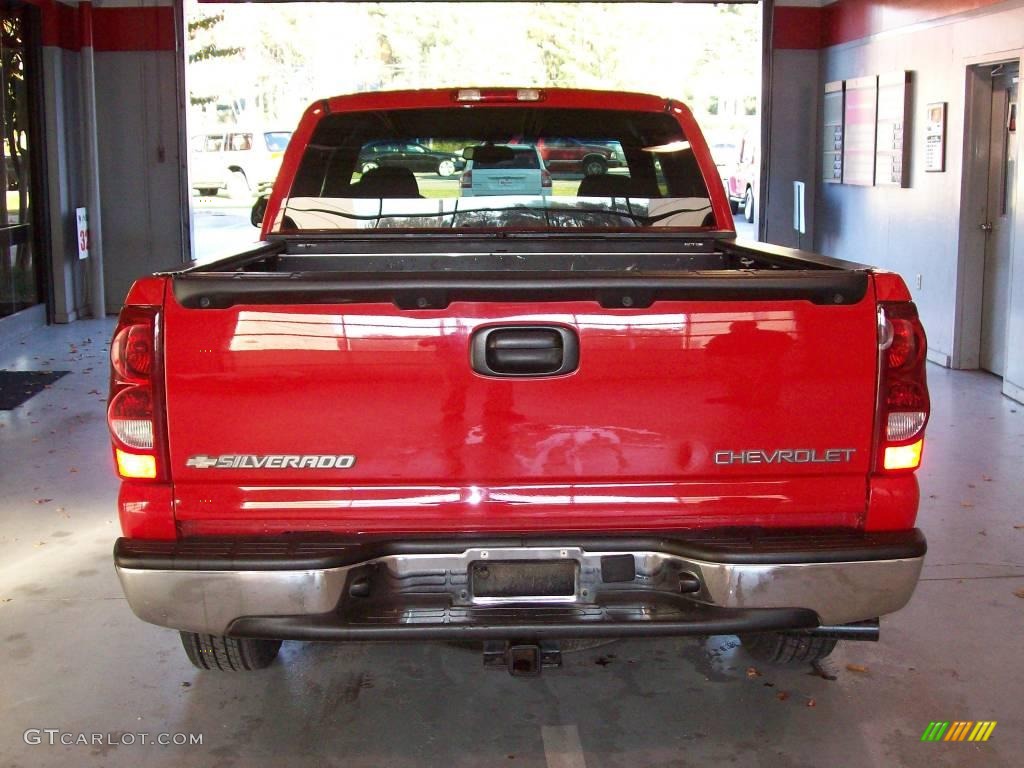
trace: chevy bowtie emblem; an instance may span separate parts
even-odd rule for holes
[[[231,455],[216,456],[198,455],[189,457],[186,463],[187,467],[199,469],[349,469],[355,465],[356,457],[352,455]]]

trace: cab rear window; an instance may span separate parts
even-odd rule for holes
[[[321,119],[308,145],[272,230],[280,233],[386,229],[606,229],[669,228],[688,230],[715,227],[708,190],[681,125],[668,113],[546,108],[531,105],[522,107],[388,110],[330,114]],[[511,178],[502,183],[482,183],[471,174],[504,169],[532,170],[541,174],[526,181]]]

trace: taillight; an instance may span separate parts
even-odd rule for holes
[[[111,361],[115,374],[125,380],[136,381],[145,379],[151,374],[153,361],[153,335],[151,327],[143,324],[132,324],[120,329],[113,340],[111,348]]]
[[[912,472],[920,465],[925,429],[930,413],[930,403],[926,379],[927,340],[916,307],[912,302],[882,303],[879,309],[879,346],[880,350],[878,444],[876,470],[888,473]]]
[[[461,176],[460,187],[464,189],[472,188],[472,171],[466,169]]]
[[[154,413],[152,393],[147,386],[131,386],[120,391],[112,400],[108,409],[108,421],[111,433],[118,442],[130,448],[151,450],[154,446]]]
[[[122,310],[111,347],[111,381],[107,420],[113,444],[118,473],[122,478],[141,479],[162,479],[162,464],[159,438],[162,426],[160,405],[162,394],[157,373],[156,347],[158,307],[127,306]]]
[[[552,188],[552,178],[550,174],[547,170],[542,170],[541,175],[541,182],[542,188]]]

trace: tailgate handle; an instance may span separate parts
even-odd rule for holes
[[[574,331],[567,328],[548,326],[505,326],[479,329],[473,336],[471,347],[471,361],[473,369],[481,375],[503,377],[557,376],[570,373],[578,368],[579,354],[578,339]]]

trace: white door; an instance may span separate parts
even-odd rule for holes
[[[980,357],[981,367],[1002,377],[1005,367],[1005,347],[1009,297],[1010,263],[1013,231],[1012,226],[1015,201],[1017,142],[1016,119],[1019,64],[999,66],[993,70],[987,208],[987,214],[981,226],[986,233]]]

